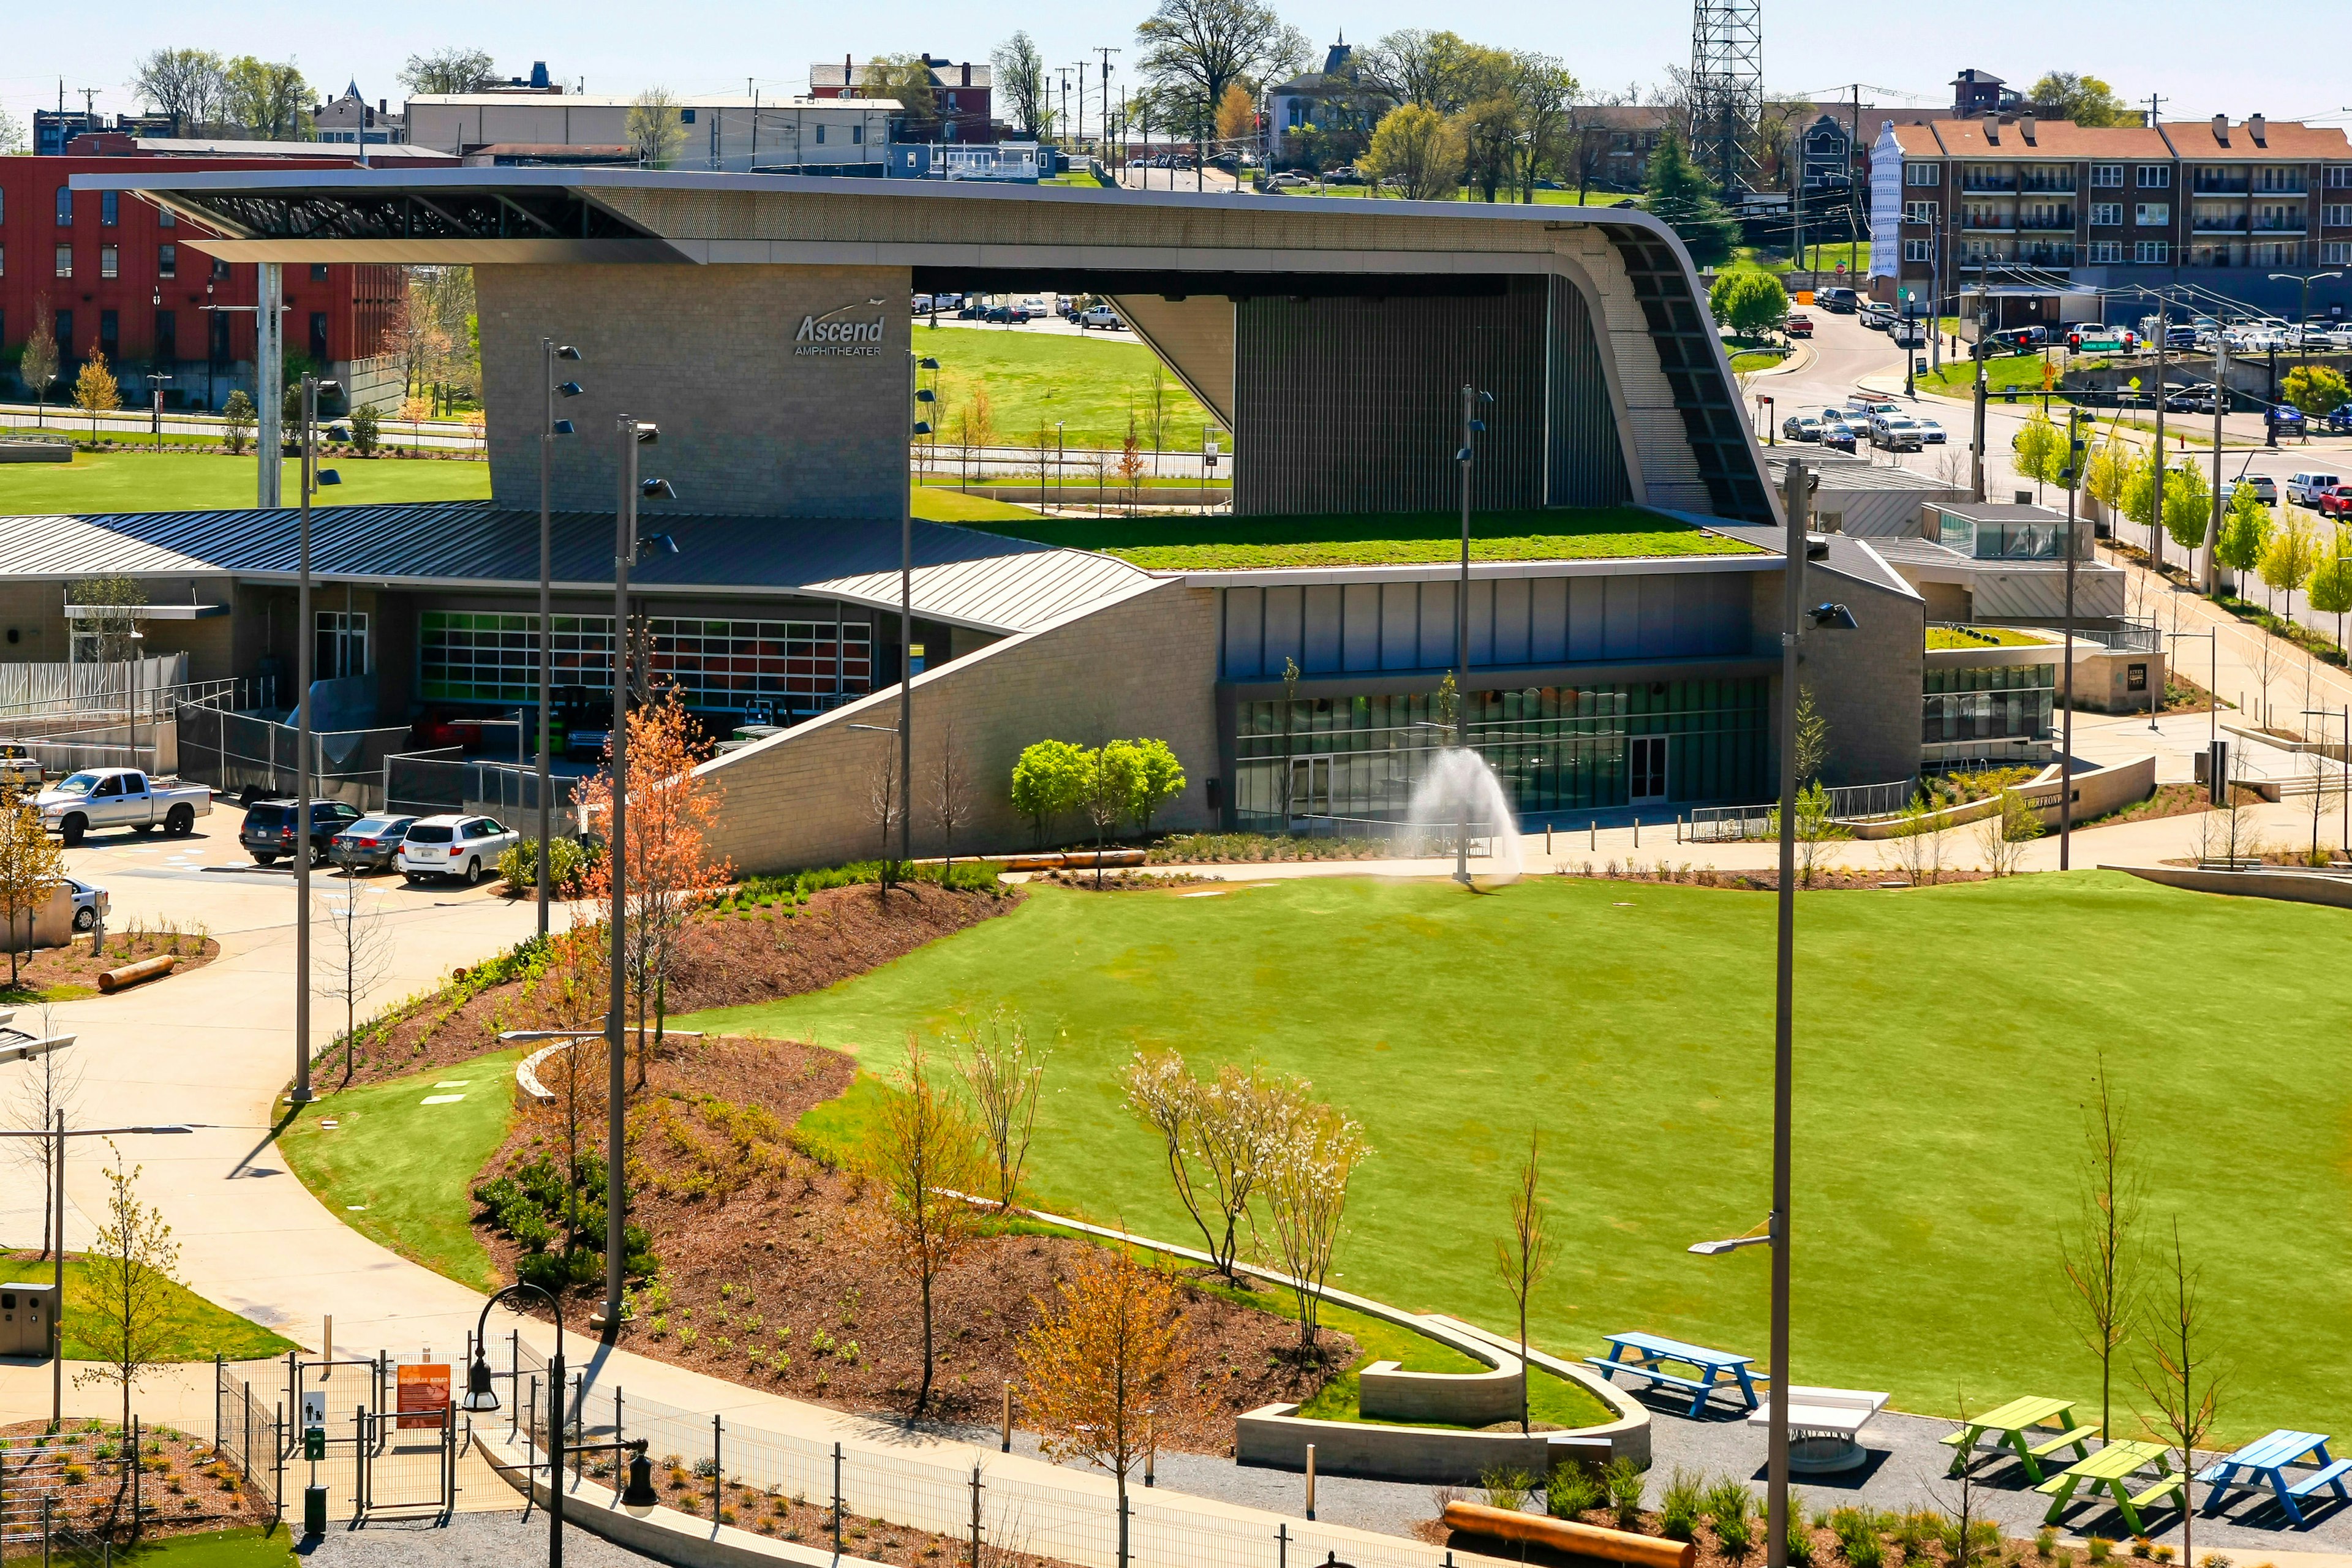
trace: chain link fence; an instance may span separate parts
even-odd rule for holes
[[[283,1520],[283,1466],[290,1430],[282,1402],[272,1397],[278,1390],[256,1391],[250,1383],[216,1360],[215,1450],[219,1463],[233,1468],[252,1501],[254,1511],[275,1521]]]
[[[536,766],[467,759],[457,747],[432,751],[402,752],[386,757],[383,765],[382,797],[388,812],[421,816],[453,813],[490,816],[535,836],[539,795]],[[576,826],[571,810],[577,781],[561,775],[550,778],[550,805],[554,816],[550,837],[568,837]]]
[[[1333,1562],[1357,1568],[1450,1568],[1454,1553],[1413,1540],[1342,1531],[1308,1521],[1223,1512],[1183,1495],[1130,1487],[1124,1521],[1115,1499],[1075,1486],[990,1472],[992,1451],[939,1447],[919,1454],[893,1454],[778,1433],[626,1394],[568,1372],[565,1391],[551,1400],[545,1359],[517,1337],[506,1346],[509,1435],[542,1463],[557,1423],[565,1447],[612,1444],[609,1458],[579,1452],[567,1462],[575,1472],[622,1476],[620,1445],[644,1438],[657,1476],[683,1471],[694,1483],[668,1503],[727,1522],[744,1488],[828,1509],[836,1527],[875,1519],[995,1550],[1027,1552],[1093,1568],[1302,1568]]]
[[[218,795],[236,798],[250,789],[259,796],[291,796],[296,786],[297,728],[203,703],[183,702],[176,705],[178,770],[184,779],[210,785]],[[404,747],[411,731],[403,726],[316,732],[313,796],[341,800],[365,812],[383,808],[388,760]]]

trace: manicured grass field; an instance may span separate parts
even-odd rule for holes
[[[1194,570],[1435,563],[1459,559],[1459,515],[1444,512],[1331,516],[1005,519],[988,522],[990,531],[1074,548],[1103,551],[1152,570]],[[1638,508],[1488,512],[1474,514],[1471,554],[1476,560],[1532,560],[1746,553],[1753,547]]]
[[[927,416],[937,431],[943,463],[952,447],[966,441],[981,444],[969,424],[975,390],[984,382],[989,395],[992,445],[1035,447],[1042,433],[1049,448],[1055,445],[1055,422],[1063,422],[1060,440],[1069,448],[1120,448],[1133,416],[1140,443],[1149,453],[1156,371],[1162,418],[1160,447],[1171,453],[1198,453],[1207,412],[1131,333],[1052,333],[950,321],[931,330],[919,322],[912,337],[917,353],[938,360],[937,403]]]
[[[0,515],[219,509],[253,506],[257,458],[218,455],[123,452],[76,453],[71,464],[12,464],[0,467]],[[485,461],[337,458],[331,464],[341,482],[320,491],[319,505],[488,499],[488,466]],[[282,492],[291,505],[296,496],[296,460],[285,459]]]
[[[195,1532],[149,1540],[133,1546],[114,1546],[110,1561],[141,1568],[296,1568],[302,1559],[293,1549],[293,1532],[283,1527],[266,1531],[257,1526],[229,1531]]]
[[[209,1361],[217,1353],[233,1362],[272,1357],[294,1347],[294,1342],[169,1280],[165,1291],[167,1306],[160,1362]],[[89,1268],[81,1258],[68,1257],[65,1269],[66,1296],[65,1350],[67,1360],[104,1360],[104,1352],[85,1335],[96,1327]],[[52,1277],[53,1262],[25,1256],[0,1261],[0,1277],[14,1281],[47,1282]]]
[[[525,1052],[519,1048],[494,1052],[456,1067],[326,1096],[306,1106],[279,1141],[294,1173],[332,1211],[377,1243],[474,1289],[489,1289],[496,1284],[489,1258],[470,1229],[473,1177],[505,1140],[512,1112],[514,1065]],[[427,1096],[461,1094],[457,1101],[426,1106]],[[320,1120],[331,1117],[340,1122],[334,1131],[320,1130]]]
[[[1041,514],[1032,509],[982,496],[974,496],[932,485],[911,485],[913,514],[919,520],[940,522],[992,524],[1005,521],[1017,522],[1040,521]]]
[[[1154,1141],[1121,1106],[1117,1074],[1137,1047],[1177,1047],[1200,1068],[1254,1058],[1301,1075],[1364,1123],[1377,1152],[1359,1172],[1334,1284],[1412,1309],[1449,1310],[1502,1331],[1511,1313],[1492,1263],[1511,1166],[1539,1123],[1559,1262],[1534,1307],[1538,1342],[1562,1354],[1596,1351],[1605,1331],[1642,1329],[1762,1355],[1769,1260],[1760,1247],[1704,1259],[1685,1248],[1761,1223],[1769,1197],[1773,903],[1767,896],[1676,886],[1543,878],[1479,898],[1441,883],[1315,878],[1234,889],[1108,894],[1037,888],[1023,908],[825,993],[683,1020],[682,1027],[773,1031],[859,1050],[869,1067],[891,1066],[909,1028],[943,1026],[958,1008],[1012,1003],[1054,1049],[1032,1167],[1040,1202],[1177,1240],[1190,1237]],[[1891,1390],[1906,1409],[1943,1412],[2039,1393],[2097,1401],[2097,1367],[2062,1316],[2056,1231],[2080,1205],[2081,1109],[2102,1048],[2141,1134],[2150,1241],[2177,1217],[2231,1375],[2220,1420],[2223,1444],[2284,1424],[2326,1431],[2347,1400],[2329,1354],[2352,1276],[2340,1238],[2352,1184],[2352,1088],[2336,1066],[2352,1010],[2340,978],[2352,953],[2352,912],[2168,890],[2115,873],[2084,871],[1912,891],[1806,894],[1799,921],[1795,1375],[1803,1382]]]
[[[1971,627],[1965,631],[1950,628],[1930,626],[1926,633],[1926,647],[1930,650],[1963,649],[1975,647],[2047,645],[2048,639],[2030,633],[1992,626]]]

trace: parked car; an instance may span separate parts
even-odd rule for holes
[[[1093,329],[1118,330],[1123,329],[1125,324],[1114,309],[1107,304],[1097,304],[1079,313],[1076,320],[1082,330]]]
[[[1915,420],[1898,414],[1874,416],[1870,426],[1870,438],[1872,447],[1892,451],[1916,451],[1921,449],[1924,443],[1920,427]]]
[[[73,929],[78,931],[89,931],[95,927],[110,906],[110,899],[106,889],[75,878],[68,876],[62,879],[71,893],[74,904]]]
[[[1811,339],[1814,332],[1814,324],[1810,317],[1801,313],[1792,313],[1785,319],[1784,329],[1787,335],[1793,339]]]
[[[2352,486],[2339,485],[2320,489],[2315,494],[2315,505],[2323,516],[2342,518],[2352,515]]]
[[[1851,454],[1856,450],[1857,437],[1850,426],[1841,423],[1833,425],[1824,424],[1822,443],[1824,448]]]
[[[2333,473],[2315,472],[2299,472],[2290,475],[2285,485],[2285,495],[2289,502],[2306,506],[2315,504],[2312,498],[2315,491],[2334,487],[2343,482],[2340,477]]]
[[[520,841],[520,835],[488,817],[469,817],[453,814],[423,817],[410,826],[396,856],[398,868],[412,885],[428,877],[458,879],[468,885],[478,883],[486,872],[494,869],[499,856]]]
[[[2326,427],[2332,434],[2344,434],[2352,433],[2352,404],[2347,404],[2329,412],[2325,417]],[[6,763],[5,759],[0,759],[0,770],[5,770]]]
[[[334,837],[329,847],[329,858],[350,870],[388,868],[393,863],[409,827],[419,819],[412,816],[388,816],[380,814],[361,817]]]
[[[37,795],[35,801],[45,829],[58,832],[67,845],[78,845],[90,828],[125,826],[143,834],[161,825],[169,835],[181,836],[192,833],[195,817],[211,814],[212,790],[201,784],[184,784],[175,778],[152,778],[137,769],[104,768],[79,771]]]
[[[30,745],[21,741],[0,740],[0,800],[26,792],[37,793],[44,778],[43,768]]]
[[[294,800],[278,798],[258,801],[248,806],[238,838],[257,864],[268,867],[281,858],[292,858],[298,850],[295,842],[298,805]],[[306,845],[313,864],[324,864],[333,839],[362,816],[356,808],[340,800],[312,800],[311,819]]]
[[[2165,399],[2165,406],[2168,412],[2210,414],[2215,411],[2215,395],[2212,387],[2208,385],[2182,388],[2169,393]]]
[[[1922,417],[1916,420],[1920,431],[1921,439],[1924,444],[1943,445],[1948,443],[1948,437],[1944,428],[1937,419]]]
[[[1801,442],[1818,442],[1822,438],[1823,426],[1818,417],[1801,414],[1794,414],[1783,420],[1780,432],[1783,438]]]
[[[1916,319],[1901,319],[1893,323],[1889,329],[1891,338],[1896,346],[1908,348],[1926,346],[1927,331],[1924,322]]]
[[[1859,300],[1855,290],[1849,287],[1833,287],[1817,290],[1814,299],[1815,305],[1832,313],[1854,314],[1858,310]]]
[[[2279,435],[2300,435],[2304,430],[2306,421],[2301,411],[2288,405],[2282,404],[2266,407],[2266,420]]]
[[[1873,331],[1891,331],[1896,320],[1895,312],[1888,307],[1873,303],[1865,303],[1857,308],[1861,324]]]

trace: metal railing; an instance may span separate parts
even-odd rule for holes
[[[215,1359],[215,1450],[218,1462],[236,1471],[245,1490],[251,1496],[255,1511],[275,1520],[282,1519],[285,1447],[289,1429],[282,1402],[274,1405],[255,1393],[252,1384]]]
[[[1689,814],[1685,833],[1692,842],[1730,842],[1756,840],[1772,837],[1777,830],[1777,807],[1767,805],[1737,805],[1731,806],[1694,808]]]
[[[383,809],[406,815],[478,814],[502,817],[509,826],[521,826],[525,816],[535,816],[539,803],[536,765],[467,758],[457,747],[429,751],[395,752],[383,758],[379,795]],[[551,836],[562,837],[574,826],[572,812],[578,780],[560,775],[551,779],[551,805],[558,824]]]
[[[1240,1517],[1178,1493],[1130,1488],[1124,1519],[1111,1496],[1045,1479],[991,1472],[998,1456],[992,1436],[966,1445],[894,1454],[776,1432],[648,1400],[572,1375],[551,1421],[545,1363],[530,1347],[512,1342],[507,1358],[514,1391],[507,1434],[543,1467],[555,1427],[567,1446],[613,1445],[609,1459],[584,1450],[566,1460],[575,1473],[611,1475],[622,1444],[644,1438],[659,1482],[682,1471],[690,1479],[684,1491],[666,1486],[668,1507],[743,1525],[772,1498],[812,1503],[853,1530],[861,1520],[879,1520],[1008,1552],[1018,1552],[1095,1568],[1284,1568],[1336,1560],[1364,1568],[1442,1568],[1453,1559],[1445,1550],[1400,1536],[1392,1540],[1296,1520]]]
[[[291,794],[296,784],[297,729],[267,718],[192,701],[177,707],[178,772],[183,778],[209,785],[221,795],[236,795],[249,788],[270,795]],[[385,761],[408,741],[410,729],[403,726],[314,733],[315,766],[313,795],[319,797],[342,800],[366,812],[383,807]]]

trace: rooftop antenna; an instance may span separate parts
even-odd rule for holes
[[[1757,186],[1760,174],[1754,149],[1762,104],[1760,0],[1695,0],[1688,138],[1693,162],[1717,182],[1727,198]]]

